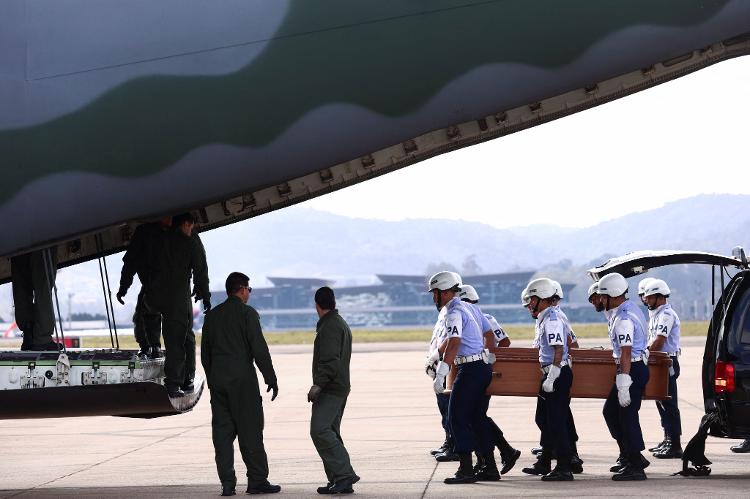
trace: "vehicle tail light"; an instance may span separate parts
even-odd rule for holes
[[[721,361],[716,361],[715,371],[714,390],[716,394],[727,393],[732,393],[735,389],[735,378],[734,367],[732,363]]]

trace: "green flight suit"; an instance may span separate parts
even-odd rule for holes
[[[222,484],[232,486],[236,484],[233,442],[238,437],[241,454],[246,467],[249,486],[265,484],[268,476],[268,464],[263,442],[264,416],[256,372],[253,362],[258,366],[267,385],[276,385],[277,381],[268,347],[262,333],[258,313],[254,308],[245,305],[238,296],[229,296],[227,300],[207,313],[202,331],[201,346],[201,358],[211,395],[212,421],[212,433],[217,471]]]
[[[165,233],[163,244],[150,286],[146,293],[145,304],[162,315],[162,331],[166,348],[164,368],[165,374],[165,384],[169,390],[177,389],[185,382],[186,372],[186,344],[188,340],[188,333],[192,324],[192,308],[190,304],[190,277],[193,276],[196,290],[203,297],[209,297],[208,284],[208,272],[202,246],[196,243],[196,239],[185,235],[177,228],[172,228]]]
[[[56,261],[56,248],[50,248],[16,256],[10,259],[11,267],[12,291],[15,310],[15,321],[18,327],[23,333],[22,350],[32,350],[49,346],[52,342],[52,335],[55,328],[55,318],[51,291],[55,283],[57,266]]]
[[[133,318],[135,339],[143,351],[147,350],[151,347],[161,347],[161,314],[147,306],[145,298],[151,286],[152,279],[155,274],[166,235],[170,228],[156,222],[138,225],[123,257],[123,265],[121,273],[119,292],[125,294],[131,285],[136,274],[141,282],[141,289],[138,295],[135,311]]]
[[[352,335],[348,325],[336,310],[331,310],[318,321],[314,347],[312,368],[313,384],[322,388],[320,395],[313,404],[310,427],[310,434],[317,451],[323,463],[328,482],[334,483],[343,479],[349,479],[356,476],[350,462],[350,458],[340,434],[340,426],[350,388],[350,364],[352,344]]]
[[[186,332],[185,351],[185,367],[184,384],[189,384],[194,380],[196,369],[196,340],[195,333],[193,329],[193,305],[190,296],[187,296],[188,308],[190,312],[188,319],[188,328]],[[197,246],[199,253],[198,271],[193,270],[193,281],[197,282],[201,279],[201,275],[205,274],[207,280],[208,270],[205,248],[198,233],[194,231],[192,235],[194,242]],[[197,300],[210,299],[210,293],[206,290],[201,291],[197,285],[193,293]],[[201,295],[202,291],[208,294],[205,296]]]

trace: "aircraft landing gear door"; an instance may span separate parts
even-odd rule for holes
[[[750,437],[750,279],[744,278],[732,296],[727,308],[727,319],[725,323],[724,348],[720,345],[715,368],[715,386],[714,390],[717,395],[717,401],[727,413],[729,424],[735,426],[728,428],[730,435],[739,435]]]

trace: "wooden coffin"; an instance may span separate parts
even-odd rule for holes
[[[542,375],[538,359],[538,350],[533,348],[502,348],[500,353],[496,354],[497,360],[493,367],[493,379],[487,391],[488,395],[537,397]],[[607,398],[613,385],[616,374],[616,367],[611,350],[595,349],[572,349],[570,353],[573,360],[573,372],[574,376],[571,397],[586,398]],[[644,399],[657,400],[667,400],[669,369],[672,360],[665,353],[655,352],[650,355],[649,361],[650,379],[646,387]]]

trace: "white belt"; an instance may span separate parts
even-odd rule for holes
[[[454,365],[459,365],[476,361],[483,360],[483,353],[479,353],[473,355],[457,357],[454,360]]]
[[[637,356],[639,357],[631,357],[631,362],[639,362],[644,360],[642,356]],[[618,366],[620,363],[620,358],[616,358],[615,361]]]
[[[567,366],[571,366],[572,368],[572,358],[571,360],[570,358],[566,360],[561,362],[559,366],[561,368]],[[551,366],[552,366],[552,364],[548,364],[540,367],[543,373],[548,374]]]
[[[677,351],[669,353],[667,354],[671,357],[679,357],[681,354],[681,349],[678,349]]]

